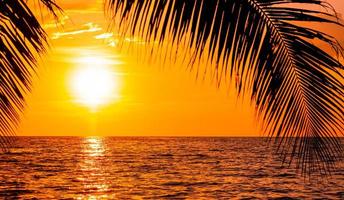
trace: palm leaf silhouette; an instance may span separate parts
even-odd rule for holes
[[[13,140],[14,132],[20,118],[20,112],[22,111],[25,104],[24,99],[24,94],[30,90],[31,80],[31,76],[35,69],[37,60],[37,56],[45,51],[45,46],[47,43],[47,38],[45,33],[35,16],[27,5],[27,1],[23,0],[2,0],[0,3],[0,58],[0,119],[0,145],[2,149],[6,150]],[[40,6],[42,5],[52,14],[56,17],[57,11],[61,9],[56,5],[54,0],[39,0],[38,2]]]
[[[338,136],[343,134],[344,124],[343,66],[336,57],[331,55],[312,43],[316,39],[330,45],[337,55],[342,56],[343,49],[335,38],[316,29],[302,25],[302,22],[319,22],[341,26],[335,13],[329,4],[321,0],[107,0],[106,7],[110,12],[112,19],[120,19],[117,24],[122,35],[138,35],[148,41],[157,40],[160,44],[166,40],[172,44],[171,48],[178,46],[183,37],[188,36],[187,42],[190,47],[195,47],[195,57],[199,58],[204,55],[213,62],[218,74],[237,78],[238,95],[248,91],[251,95],[251,100],[255,103],[258,116],[262,121],[265,132],[270,138],[274,138],[278,153],[290,164],[294,163],[305,173],[309,173],[315,170],[327,172],[334,162],[343,156],[343,150]],[[316,5],[319,9],[306,9]]]

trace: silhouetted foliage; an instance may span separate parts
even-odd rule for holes
[[[45,47],[47,43],[47,36],[35,16],[27,5],[27,1],[23,0],[0,0],[0,61],[0,123],[0,144],[2,149],[6,150],[12,142],[16,127],[20,119],[20,113],[23,109],[25,104],[24,99],[24,94],[30,90],[31,80],[31,76],[35,69],[37,60],[37,56],[45,51]],[[46,8],[49,12],[55,16],[60,9],[55,3],[55,0],[37,0],[38,4]]]
[[[343,56],[343,49],[335,38],[318,30],[305,26],[303,22],[320,22],[326,24],[334,24],[341,26],[335,13],[329,4],[321,0],[108,0],[106,6],[113,18],[121,21],[116,21],[123,34],[137,35],[148,41],[157,41],[161,44],[168,38],[172,48],[177,47],[184,36],[189,35],[188,43],[191,49],[195,49],[196,59],[204,55],[214,63],[212,67],[221,75],[229,75],[237,79],[238,95],[247,92],[251,94],[251,100],[255,103],[258,117],[263,120],[264,132],[274,140],[279,154],[288,162],[296,161],[297,166],[305,173],[309,173],[315,170],[326,172],[334,162],[343,156],[343,150],[338,136],[343,134],[344,128],[344,105],[343,66],[336,57],[331,55],[312,43],[313,40],[319,40],[331,46],[338,56]],[[320,9],[306,9],[316,6]]]

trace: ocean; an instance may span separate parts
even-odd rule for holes
[[[294,169],[281,166],[281,162],[274,155],[262,138],[205,138],[141,137],[19,137],[10,154],[0,154],[0,199],[7,199],[268,199],[316,199],[344,199],[344,168],[342,167],[330,176],[313,179],[306,178]]]

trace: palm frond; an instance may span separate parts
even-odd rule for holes
[[[302,172],[307,173],[329,169],[336,160],[340,159],[343,155],[342,145],[338,136],[343,135],[344,127],[344,105],[343,66],[337,58],[312,43],[316,39],[330,45],[337,55],[343,56],[343,49],[334,37],[313,28],[305,26],[303,22],[331,24],[341,26],[335,13],[329,4],[321,0],[107,0],[106,7],[112,15],[113,19],[119,19],[117,23],[122,35],[137,35],[148,41],[164,42],[168,38],[172,48],[178,45],[182,38],[187,36],[189,47],[194,47],[196,57],[206,56],[214,65],[217,72],[237,79],[238,94],[251,93],[251,100],[255,103],[258,117],[263,120],[263,126],[267,135],[274,139],[278,151],[283,157],[285,161],[295,162]],[[320,9],[306,9],[316,6]]]
[[[45,51],[45,47],[47,43],[47,37],[39,22],[36,18],[34,14],[27,5],[26,0],[0,0],[0,57],[1,62],[0,65],[0,145],[2,149],[6,150],[12,142],[16,127],[20,119],[20,113],[23,109],[25,104],[24,99],[25,93],[30,91],[31,80],[31,76],[35,69],[37,60],[37,56]],[[43,5],[56,17],[56,13],[60,8],[56,5],[54,0],[40,0],[39,3]]]

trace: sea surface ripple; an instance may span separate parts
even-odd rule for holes
[[[310,180],[301,176],[295,170],[282,167],[280,161],[273,156],[263,139],[259,138],[193,138],[151,137],[20,137],[10,154],[0,154],[0,199],[316,199],[344,199],[344,172],[342,167],[329,177],[322,177]]]

